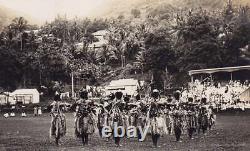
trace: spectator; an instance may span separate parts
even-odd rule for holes
[[[25,106],[22,106],[22,111],[21,115],[22,117],[26,117],[25,108]]]
[[[38,114],[38,108],[36,107],[34,107],[34,116],[37,116]]]
[[[38,116],[41,116],[42,115],[42,111],[41,107],[38,107]]]
[[[9,116],[9,113],[5,113],[4,116],[6,118],[10,117]]]

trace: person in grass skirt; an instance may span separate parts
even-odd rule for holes
[[[76,112],[75,117],[76,115],[75,122],[75,133],[76,137],[81,137],[84,139],[82,140],[84,145],[87,144],[88,144],[88,139],[89,135],[93,134],[95,130],[95,123],[94,119],[93,114],[95,114],[94,107],[94,105],[92,101],[88,100],[88,92],[84,89],[83,89],[79,92],[80,98],[76,103]],[[87,131],[82,134],[80,134],[81,130],[80,129],[82,128],[80,122],[80,118],[83,117],[87,118]]]
[[[51,114],[52,118],[50,132],[51,136],[55,135],[55,117],[59,114],[60,116],[59,117],[61,118],[61,122],[62,130],[63,130],[61,136],[62,134],[62,136],[66,134],[66,118],[62,111],[62,106],[63,106],[61,102],[60,93],[56,91],[54,98],[54,100],[50,106],[51,106]]]
[[[159,108],[157,103],[159,100],[160,95],[158,90],[156,89],[154,89],[151,96],[150,103],[151,101],[150,107],[148,113],[149,120],[151,129],[151,134],[153,145],[153,147],[158,147],[157,144],[160,137],[160,131],[158,126],[159,120],[158,122],[158,118],[160,114]]]

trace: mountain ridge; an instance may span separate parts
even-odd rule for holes
[[[155,9],[165,6],[169,6],[169,8],[181,9],[186,8],[197,8],[201,7],[207,9],[223,9],[226,5],[228,0],[112,0],[112,2],[110,2],[111,7],[107,8],[106,10],[102,9],[97,16],[103,16],[107,18],[113,17],[117,17],[120,15],[129,16],[131,12],[132,9],[138,9],[143,12],[144,11]],[[233,4],[236,6],[245,5],[249,5],[250,7],[250,1],[248,0],[236,0],[238,1],[233,0]]]
[[[115,18],[121,15],[126,16],[131,16],[131,11],[132,9],[136,9],[141,10],[142,14],[146,12],[158,9],[174,9],[189,8],[193,8],[202,7],[208,9],[222,9],[226,4],[228,0],[106,0],[106,3],[101,8],[99,7],[94,11],[93,11],[92,15],[88,16],[90,18]],[[14,10],[5,6],[0,3],[0,31],[5,26],[9,24],[15,17],[26,17],[24,18],[30,22],[28,23],[41,25],[42,23],[43,22],[37,20],[33,17],[32,17],[28,14]],[[246,4],[250,6],[250,1],[248,0],[233,0],[234,5],[246,5]]]

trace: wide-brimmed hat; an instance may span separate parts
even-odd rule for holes
[[[151,92],[155,93],[159,93],[159,90],[157,89],[155,89]]]

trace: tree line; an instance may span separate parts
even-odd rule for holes
[[[97,19],[91,20],[87,18],[82,19],[78,18],[70,19],[58,16],[55,20],[40,27],[28,24],[24,17],[15,18],[10,25],[5,27],[0,34],[0,74],[1,78],[0,85],[3,89],[11,90],[21,87],[36,87],[44,85],[48,87],[53,87],[55,81],[60,81],[63,83],[70,83],[72,73],[78,74],[78,78],[87,79],[90,85],[97,85],[103,82],[104,79],[110,80],[110,77],[120,76],[118,72],[124,73],[126,69],[131,73],[145,75],[149,73],[151,77],[146,79],[154,81],[159,88],[163,88],[163,81],[166,80],[166,72],[171,78],[170,82],[179,85],[186,83],[188,78],[187,71],[195,69],[231,66],[244,65],[249,64],[250,20],[250,11],[248,6],[235,7],[230,0],[222,10],[209,10],[201,8],[178,8],[162,7],[165,9],[157,9],[143,12],[137,9],[132,9],[130,17],[120,15],[116,18],[102,19]],[[101,48],[95,49],[90,49],[89,45],[99,40],[92,33],[101,30],[108,31],[104,38],[106,42]],[[76,45],[82,44],[80,50]]]

